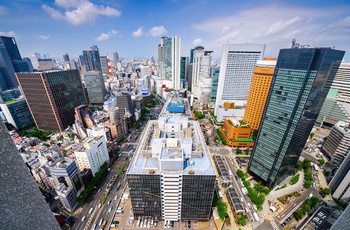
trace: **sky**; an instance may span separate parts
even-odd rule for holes
[[[178,35],[181,39],[181,56],[189,56],[190,49],[200,45],[213,52],[213,58],[221,58],[222,44],[266,44],[265,57],[277,57],[280,49],[285,48],[290,48],[292,39],[296,39],[298,43],[312,47],[332,47],[346,51],[345,60],[350,62],[350,0],[344,0],[327,1],[323,0],[286,0],[282,1],[268,0],[169,0],[37,0],[5,0],[0,2],[0,35],[15,37],[22,57],[28,57],[35,52],[61,58],[63,54],[68,53],[71,59],[76,58],[81,55],[83,50],[89,50],[92,45],[98,45],[101,55],[107,55],[113,58],[113,52],[118,52],[121,58],[149,58],[153,56],[157,59],[158,51],[158,45],[162,36],[172,37]]]

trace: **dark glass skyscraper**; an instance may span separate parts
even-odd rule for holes
[[[23,60],[20,54],[15,38],[11,37],[0,36],[0,86],[2,90],[14,88],[18,86],[18,83],[16,79],[15,72],[29,72],[30,70],[27,60]],[[1,77],[3,80],[2,82]]]
[[[249,172],[261,178],[270,188],[275,186],[292,173],[319,113],[336,73],[345,52],[328,48],[303,48],[299,49],[282,49],[279,54],[271,86],[254,148],[250,159],[248,168]]]
[[[0,46],[1,44],[5,45],[7,51],[9,55],[11,60],[22,60],[22,58],[19,51],[17,44],[15,40],[15,38],[11,37],[0,36]]]
[[[101,67],[99,50],[97,46],[95,44],[92,48],[91,46],[91,50],[87,50],[83,51],[83,55],[84,63],[83,63],[86,67],[86,71],[101,71]]]
[[[17,73],[17,78],[21,87],[38,129],[41,129],[55,131],[62,131],[69,126],[73,124],[75,120],[74,115],[76,107],[83,104],[86,104],[79,72],[78,70],[68,70],[64,71],[51,71],[43,72],[21,73]]]

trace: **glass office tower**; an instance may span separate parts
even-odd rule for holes
[[[271,188],[278,184],[292,173],[319,113],[336,73],[345,52],[328,48],[302,48],[300,49],[282,49],[279,54],[271,86],[260,127],[254,148],[250,159],[248,168],[249,172],[257,176],[265,182],[267,186]]]

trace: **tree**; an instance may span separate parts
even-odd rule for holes
[[[250,151],[249,148],[246,148],[245,150],[245,154],[248,155]]]
[[[325,195],[330,195],[331,193],[331,189],[329,187],[325,187],[322,191]]]
[[[303,166],[303,162],[299,160],[298,161],[296,165],[296,167],[299,171],[300,170],[304,167],[301,166]]]
[[[308,213],[311,209],[311,208],[308,204],[304,204],[302,208],[304,212],[304,213]]]
[[[318,159],[319,166],[323,166],[325,164],[325,160],[322,158],[320,159]]]
[[[295,211],[294,216],[297,221],[303,218],[304,214],[302,210],[300,209],[299,209]]]
[[[319,201],[318,197],[314,196],[313,196],[309,199],[312,205],[311,207],[313,208],[317,203]]]
[[[306,188],[310,188],[312,183],[312,181],[305,181],[304,184],[305,189]]]
[[[311,167],[311,163],[309,159],[304,159],[303,164],[303,166],[302,166],[304,170],[305,171],[310,169]]]
[[[242,225],[243,226],[247,225],[246,224],[246,216],[242,215],[237,215],[236,219],[238,224]]]
[[[312,131],[309,136],[310,139],[312,139],[314,135],[314,133]]]

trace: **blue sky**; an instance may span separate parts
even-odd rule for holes
[[[100,50],[100,55],[104,55],[108,52],[111,58],[113,52],[117,51],[121,57],[157,57],[157,49],[161,36],[167,36],[171,37],[177,35],[181,37],[181,56],[189,56],[189,50],[198,45],[202,45],[208,50],[214,50],[213,57],[220,57],[222,44],[229,43],[245,44],[250,43],[267,44],[265,56],[273,57],[278,55],[279,49],[290,47],[293,37],[298,42],[305,45],[334,47],[346,51],[345,60],[350,61],[350,0],[326,1],[315,0],[274,1],[258,0],[254,1],[220,0],[84,0],[6,0],[0,2],[0,35],[12,36],[16,38],[22,56],[29,56],[35,52],[43,53],[49,53],[51,57],[60,57],[67,52],[71,58],[75,58],[93,45],[97,45]]]

